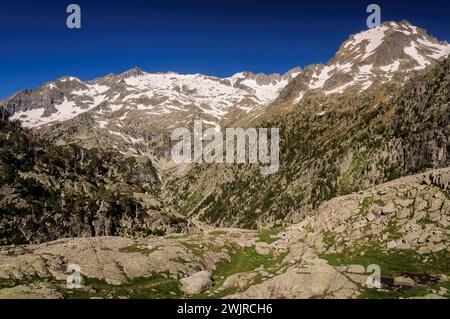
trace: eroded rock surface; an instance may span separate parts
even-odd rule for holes
[[[253,231],[238,229],[222,229],[206,228],[193,234],[137,239],[109,237],[66,239],[38,245],[1,247],[0,252],[0,298],[186,298],[193,296],[236,298],[368,298],[385,296],[403,298],[449,298],[449,248],[450,198],[448,192],[449,168],[400,179],[354,194],[333,199],[319,207],[313,214],[297,224],[284,228]],[[84,280],[81,289],[67,289],[68,265],[77,265]],[[368,278],[377,266],[381,272],[381,289],[371,289],[367,287]]]

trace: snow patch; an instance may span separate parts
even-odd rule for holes
[[[303,91],[302,90],[294,101],[294,103],[299,103],[303,98],[306,92]]]
[[[325,94],[328,95],[337,93],[342,94],[348,88],[356,84],[356,81],[352,81],[336,88],[331,90],[325,91]]]
[[[16,112],[12,117],[11,115],[11,120],[20,120],[25,128],[33,128],[37,127],[41,125],[41,121],[39,120],[42,116],[46,109],[42,108],[38,108],[40,109],[34,109],[26,111]]]
[[[428,56],[434,59],[439,59],[446,56],[450,54],[450,45],[446,43],[444,44],[430,42],[427,38],[421,38],[417,40],[418,43],[426,47],[434,53]]]
[[[404,48],[404,52],[411,57],[420,65],[413,69],[415,70],[420,70],[425,68],[431,63],[422,55],[421,55],[417,49],[417,44],[412,41],[409,47]]]
[[[360,67],[359,68],[359,74],[368,76],[372,74],[373,65],[364,65]]]
[[[98,127],[102,129],[107,127],[108,123],[108,121],[100,120],[98,122],[97,120]]]
[[[109,133],[116,136],[120,137],[126,141],[131,143],[132,144],[137,144],[144,143],[144,139],[141,138],[137,139],[133,137],[122,133],[109,130],[108,131]]]
[[[282,89],[288,84],[288,80],[282,80],[264,85],[258,84],[256,80],[250,79],[245,80],[240,83],[254,90],[254,93],[259,100],[264,103],[267,103],[275,99],[279,94]]]
[[[387,73],[391,73],[396,72],[399,68],[401,64],[402,63],[398,60],[397,60],[392,63],[392,64],[384,66],[380,66],[380,69]]]
[[[362,60],[366,59],[373,54],[376,49],[383,43],[386,31],[390,28],[386,26],[380,26],[358,34],[353,37],[353,41],[349,42],[344,46],[345,48],[349,47],[353,49],[364,43],[366,43],[364,55],[362,56]]]
[[[315,73],[309,85],[309,89],[314,89],[323,88],[324,85],[327,80],[331,77],[330,72],[332,71],[337,67],[334,65],[332,66],[323,66],[320,72],[321,73]]]

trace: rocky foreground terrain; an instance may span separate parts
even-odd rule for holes
[[[0,251],[0,298],[308,298],[450,298],[448,277],[450,273],[449,257],[450,253],[450,169],[441,169],[392,181],[370,189],[328,201],[300,223],[284,228],[253,230],[229,229],[213,229],[196,221],[197,233],[170,235],[158,238],[134,239],[111,237],[64,239],[38,245],[2,247]],[[83,279],[82,287],[76,289],[68,289],[66,269],[73,264],[80,268]],[[368,265],[380,265],[382,288],[367,289]]]

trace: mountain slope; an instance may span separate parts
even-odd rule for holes
[[[172,130],[177,127],[191,127],[194,120],[202,120],[206,127],[214,126],[222,121],[240,117],[273,101],[292,78],[299,74],[300,70],[296,68],[283,75],[274,74],[270,75],[243,72],[228,78],[218,78],[199,74],[185,75],[173,73],[147,73],[136,68],[122,74],[116,75],[112,74],[92,81],[85,82],[73,77],[67,77],[45,84],[37,89],[19,92],[4,103],[5,107],[12,115],[12,119],[19,119],[25,126],[47,134],[47,138],[62,144],[76,143],[86,148],[105,147],[129,154],[150,156],[156,162],[160,159],[167,160],[170,154],[168,142]]]
[[[278,127],[281,131],[280,173],[266,177],[261,175],[257,166],[197,166],[183,178],[170,184],[166,191],[173,193],[165,196],[170,198],[179,211],[190,212],[208,223],[218,226],[240,226],[253,227],[276,224],[283,220],[299,220],[323,202],[337,196],[347,194],[403,176],[417,173],[430,168],[446,167],[450,165],[449,125],[450,121],[449,110],[450,60],[449,58],[407,82],[396,96],[385,102],[376,91],[370,90],[356,97],[351,94],[343,94],[332,100],[319,96],[304,99],[301,103],[293,106],[293,111],[287,114],[273,115],[251,125],[258,127]]]
[[[124,158],[120,153],[97,149],[85,150],[75,145],[63,146],[56,146],[45,140],[35,137],[30,131],[22,129],[18,121],[12,122],[5,118],[0,119],[0,244],[18,244],[43,242],[68,237],[78,237],[110,235],[146,235],[177,231],[183,226],[180,218],[165,213],[160,195],[161,183],[152,162],[145,158]]]

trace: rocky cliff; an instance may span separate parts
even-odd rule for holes
[[[182,226],[182,218],[163,213],[163,202],[160,196],[161,182],[153,164],[148,158],[125,157],[117,152],[95,149],[86,150],[75,145],[57,146],[41,138],[35,136],[32,132],[22,128],[19,122],[2,118],[0,125],[0,244],[16,244],[44,242],[66,237],[77,237],[115,235],[150,235],[154,232],[158,234],[174,231],[179,231]]]

